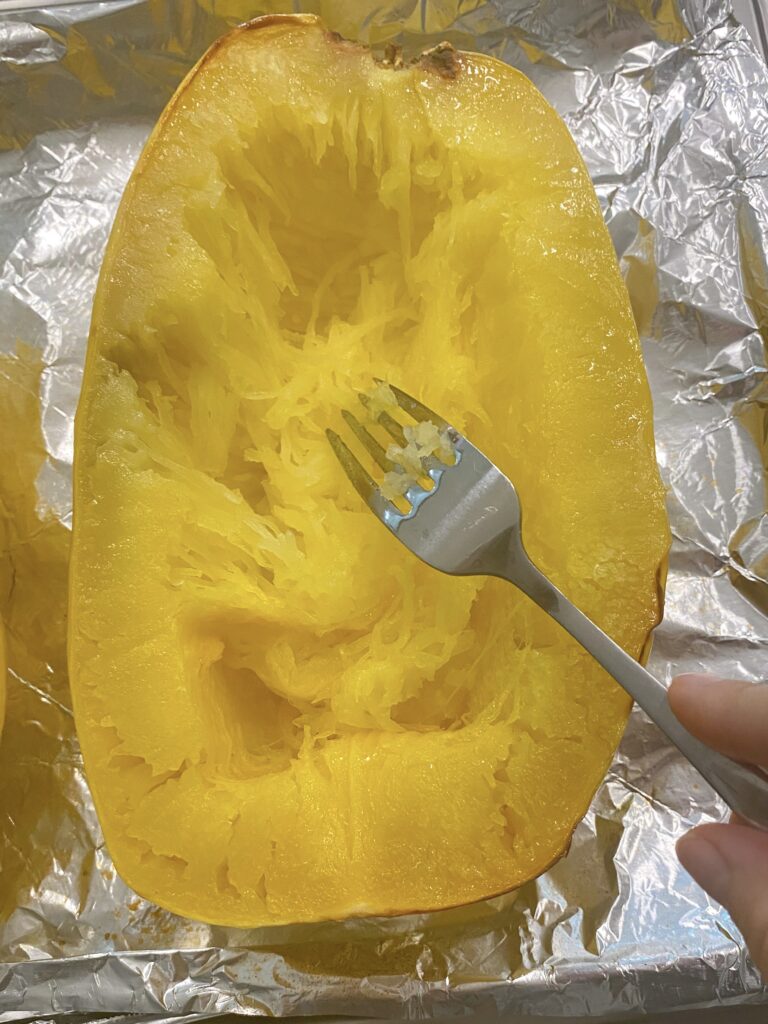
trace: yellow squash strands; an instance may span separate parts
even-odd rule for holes
[[[101,274],[77,428],[75,531],[71,580],[70,658],[76,717],[89,777],[110,850],[123,877],[143,895],[192,918],[246,926],[445,907],[515,887],[560,856],[603,775],[625,724],[629,701],[589,658],[514,588],[497,580],[447,578],[417,562],[364,510],[332,454],[323,432],[376,376],[400,385],[455,422],[513,478],[521,491],[528,548],[544,570],[627,649],[639,656],[659,615],[658,575],[668,538],[654,453],[649,396],[628,301],[587,173],[562,122],[524,76],[490,58],[442,49],[405,68],[376,63],[364,49],[333,37],[311,16],[260,19],[220,40],[181,86],[155,131],[125,193]]]

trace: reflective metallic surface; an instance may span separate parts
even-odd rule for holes
[[[107,0],[0,12],[0,613],[6,622],[11,670],[7,722],[0,749],[0,1013],[214,1015],[226,1012],[419,1017],[497,1009],[537,1017],[632,1017],[676,1007],[768,1001],[733,924],[680,870],[673,842],[692,823],[722,816],[723,808],[644,717],[636,711],[619,755],[564,861],[516,895],[440,914],[244,932],[213,928],[173,917],[137,897],[117,878],[99,834],[74,735],[65,670],[65,603],[73,416],[79,387],[91,299],[106,238],[121,191],[147,133],[181,77],[210,41],[230,25],[268,9],[316,9],[336,30],[376,44],[399,41],[411,52],[446,38],[459,47],[483,49],[525,70],[564,116],[589,165],[619,254],[639,325],[656,404],[658,449],[674,533],[665,615],[649,666],[661,678],[701,668],[744,678],[764,676],[768,646],[768,518],[765,483],[768,448],[768,70],[724,0],[494,0],[377,0],[258,4],[255,0]]]

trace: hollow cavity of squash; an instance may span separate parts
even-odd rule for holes
[[[516,483],[522,499],[526,545],[544,572],[629,651],[638,656],[660,614],[658,577],[668,534],[654,452],[650,398],[628,301],[588,175],[565,126],[524,75],[488,57],[441,48],[411,65],[376,61],[362,48],[336,38],[311,16],[257,20],[221,39],[189,75],[162,116],[127,187],[100,276],[77,426],[70,643],[73,697],[87,771],[110,851],[123,877],[143,895],[188,917],[246,926],[430,909],[465,903],[518,886],[558,858],[607,768],[625,723],[630,701],[578,646],[512,587],[497,580],[446,578],[413,558],[361,507],[324,438],[345,407],[378,376],[417,395],[468,434]]]

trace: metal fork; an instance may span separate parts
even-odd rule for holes
[[[632,658],[558,590],[532,562],[523,546],[520,501],[512,482],[471,443],[440,416],[398,388],[389,385],[401,409],[418,421],[429,421],[443,431],[452,445],[454,461],[450,466],[432,455],[422,461],[424,473],[433,482],[430,490],[415,482],[405,493],[409,510],[402,511],[384,496],[374,480],[337,433],[328,429],[327,436],[351,483],[381,522],[412,552],[433,568],[452,575],[493,575],[513,583],[570,633],[616,680],[697,769],[734,812],[757,827],[768,830],[768,775],[759,768],[741,764],[707,747],[684,728],[669,707],[665,686]],[[396,469],[381,444],[355,416],[344,410],[345,422],[383,470]],[[385,411],[376,420],[400,446],[404,444],[403,428]]]

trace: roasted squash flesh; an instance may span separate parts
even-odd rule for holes
[[[110,851],[122,875],[142,894],[177,912],[208,921],[248,926],[438,908],[473,901],[517,886],[559,857],[606,769],[625,724],[630,701],[584,653],[513,587],[496,580],[446,578],[409,555],[365,510],[337,464],[323,433],[376,377],[397,383],[455,422],[513,478],[522,497],[526,545],[544,570],[628,650],[639,656],[659,615],[658,575],[668,539],[655,456],[650,401],[631,311],[589,178],[565,126],[524,76],[488,57],[439,49],[406,68],[377,62],[362,48],[336,38],[311,16],[260,19],[220,40],[183,83],[161,119],[126,190],[107,251],[96,301],[76,436],[75,519],[70,602],[70,663],[77,724],[90,781]]]

